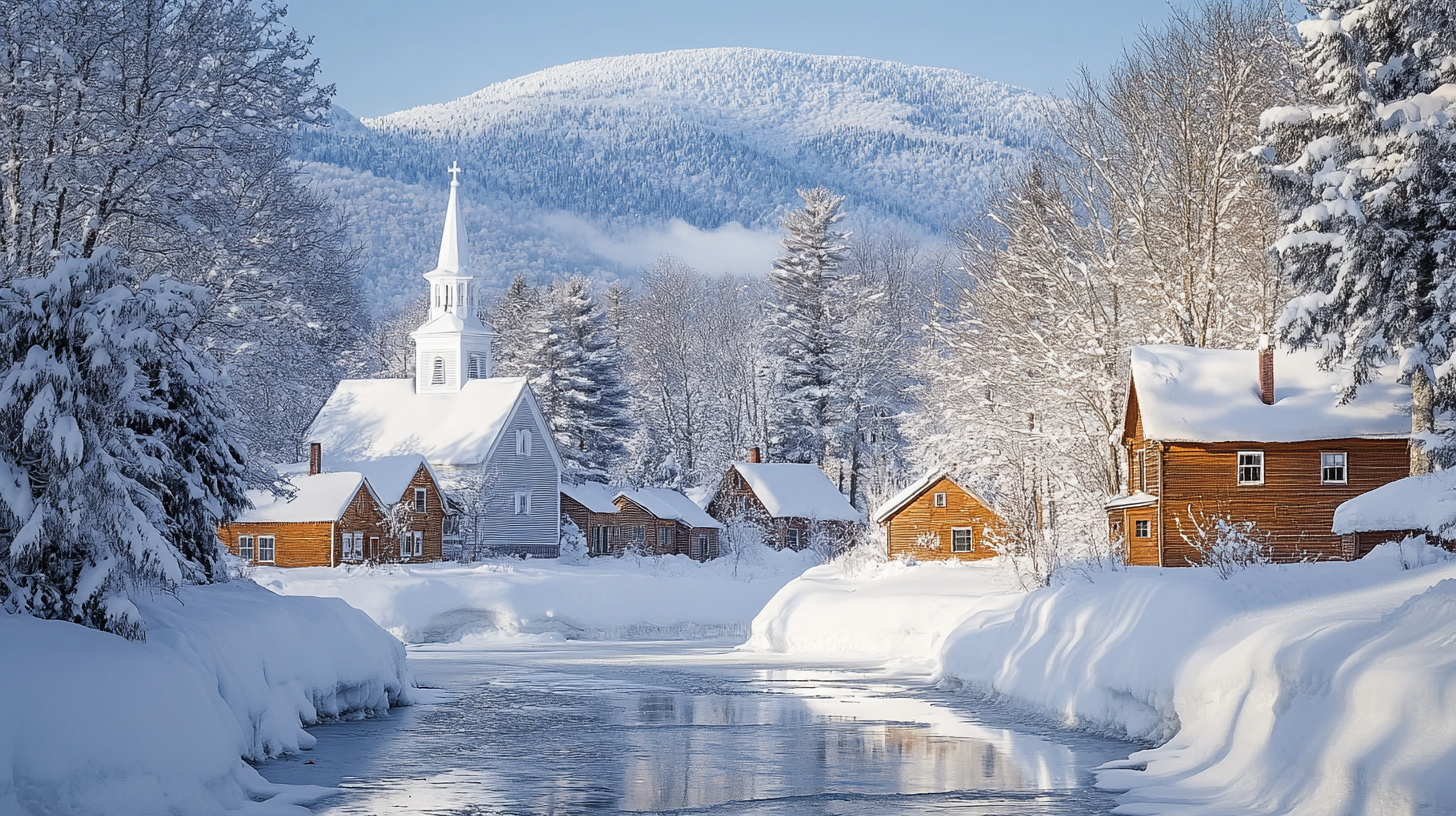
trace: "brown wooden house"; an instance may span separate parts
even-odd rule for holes
[[[1163,345],[1134,347],[1122,439],[1130,489],[1105,503],[1110,536],[1122,545],[1127,562],[1138,565],[1183,566],[1201,562],[1199,545],[1216,519],[1253,524],[1252,535],[1265,542],[1268,554],[1277,561],[1353,558],[1363,554],[1331,530],[1335,508],[1345,501],[1409,474],[1409,391],[1388,371],[1360,389],[1357,399],[1340,404],[1342,373],[1319,371],[1316,352],[1240,351]]]
[[[707,505],[707,513],[718,522],[727,523],[738,517],[763,526],[767,544],[779,549],[802,549],[809,546],[812,533],[820,532],[836,540],[847,540],[849,530],[864,517],[817,466],[811,464],[761,463],[756,447],[747,462],[733,462],[722,478]]]
[[[664,487],[622,491],[615,499],[620,526],[631,531],[631,539],[652,554],[682,554],[701,562],[715,558],[719,555],[719,535],[722,525],[684,494]]]
[[[285,567],[335,566],[348,563],[442,560],[445,500],[427,463],[420,456],[400,456],[362,462],[329,464],[348,468],[323,472],[321,458],[315,445],[309,463],[279,468],[292,495],[277,496],[261,491],[248,491],[254,506],[217,531],[220,539],[231,553],[257,564]]]
[[[626,543],[618,516],[619,510],[614,501],[619,491],[607,485],[595,482],[572,484],[563,482],[560,488],[562,514],[570,519],[587,538],[590,555],[620,554],[626,550]]]
[[[871,519],[884,527],[889,558],[913,557],[917,560],[977,560],[997,555],[992,545],[1002,535],[1002,521],[990,506],[973,491],[961,485],[944,469],[935,469],[925,474],[878,508]]]

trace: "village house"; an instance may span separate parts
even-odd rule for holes
[[[635,544],[653,555],[681,554],[703,562],[716,557],[719,552],[719,535],[722,525],[683,493],[665,488],[645,488],[622,491],[614,500],[618,510],[619,525],[627,531],[627,544]]]
[[[425,460],[419,456],[402,456],[367,462],[362,469],[323,470],[319,448],[313,446],[309,463],[279,468],[288,492],[277,495],[263,491],[248,491],[253,507],[217,531],[220,539],[232,554],[253,563],[287,567],[335,566],[344,563],[440,560],[443,556],[442,531],[444,514],[439,489]]]
[[[587,537],[590,555],[607,555],[625,549],[625,542],[617,543],[620,534],[617,519],[619,510],[614,502],[619,490],[600,483],[590,482],[575,485],[564,481],[561,485],[561,512]]]
[[[1361,558],[1377,545],[1419,535],[1425,536],[1428,542],[1449,549],[1456,548],[1456,470],[1445,470],[1432,473],[1399,479],[1342,503],[1335,512],[1331,531],[1341,536],[1346,550]]]
[[[550,557],[559,555],[561,459],[537,401],[525,379],[493,377],[491,343],[496,335],[476,317],[476,297],[466,233],[460,222],[458,179],[452,176],[441,247],[436,268],[424,275],[428,285],[428,320],[411,335],[415,345],[415,378],[342,380],[310,426],[307,439],[342,459],[359,461],[410,453],[423,454],[439,478],[441,487],[460,507],[459,518],[469,520],[474,547],[498,553]]]
[[[733,462],[716,487],[707,504],[708,514],[719,522],[728,523],[739,518],[759,524],[765,531],[766,543],[778,549],[802,549],[810,545],[812,534],[819,534],[835,542],[848,540],[851,528],[864,518],[816,465],[809,464],[762,463],[759,448],[752,448],[747,462]]]
[[[1348,403],[1341,404],[1343,373],[1320,371],[1317,352],[1281,352],[1264,343],[1258,352],[1163,345],[1134,347],[1122,438],[1130,489],[1105,503],[1111,539],[1122,544],[1129,564],[1179,566],[1200,563],[1199,544],[1210,537],[1218,519],[1254,525],[1251,534],[1266,543],[1268,554],[1277,561],[1353,558],[1361,553],[1331,528],[1339,504],[1409,474],[1409,389],[1397,383],[1393,371],[1383,371]]]
[[[1002,534],[1001,518],[975,492],[957,482],[945,468],[931,469],[887,501],[875,511],[872,520],[884,528],[888,555],[891,559],[912,556],[917,560],[979,560],[997,555],[993,545]]]

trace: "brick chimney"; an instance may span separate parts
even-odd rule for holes
[[[759,447],[756,446],[749,449],[748,454],[748,463],[761,463],[761,452]]]
[[[321,444],[317,442],[311,442],[309,445],[309,475],[318,475],[321,471]]]
[[[1274,353],[1273,344],[1268,334],[1261,334],[1258,346],[1258,356],[1260,397],[1262,402],[1267,405],[1272,405],[1275,401],[1274,368]]]

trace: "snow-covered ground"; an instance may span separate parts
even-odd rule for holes
[[[367,717],[409,700],[410,681],[402,645],[357,611],[333,599],[281,598],[247,581],[181,589],[177,596],[160,595],[139,606],[149,628],[143,644],[63,622],[0,613],[0,813],[93,814],[212,814],[229,808],[251,813],[307,813],[297,804],[317,799],[329,789],[270,784],[245,762],[313,746],[314,738],[300,727],[327,718]]]
[[[773,599],[756,620],[746,648],[806,654],[832,651],[935,660],[943,678],[1072,724],[1157,745],[1099,774],[1099,786],[1123,791],[1119,814],[1289,813],[1293,814],[1450,813],[1456,806],[1456,624],[1456,562],[1421,544],[1383,545],[1361,562],[1257,567],[1221,581],[1212,570],[1135,568],[1070,577],[1056,587],[1028,594],[1014,592],[998,563],[890,565],[850,578],[831,564],[811,570]]]
[[[558,560],[497,559],[470,565],[443,563],[370,567],[286,569],[258,568],[251,577],[258,583],[281,594],[338,597],[364,612],[397,637],[409,643],[435,643],[506,636],[533,636],[544,639],[632,639],[746,635],[750,621],[777,591],[819,561],[813,553],[752,548],[739,558],[727,557],[701,564],[684,556],[599,558],[576,564]]]

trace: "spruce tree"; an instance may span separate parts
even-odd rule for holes
[[[787,233],[783,241],[786,253],[774,263],[770,276],[775,296],[769,349],[775,360],[781,409],[775,418],[771,443],[785,461],[822,464],[837,427],[836,415],[844,398],[837,358],[843,351],[844,339],[837,322],[845,317],[835,300],[840,268],[846,258],[848,234],[834,227],[843,217],[840,208],[843,198],[822,187],[800,192],[806,206],[788,215],[781,224]]]
[[[493,369],[496,376],[535,378],[539,374],[538,363],[535,358],[541,343],[541,334],[545,330],[541,292],[526,282],[524,276],[517,275],[499,299],[492,313],[481,317],[499,336],[493,348]]]
[[[1452,130],[1456,99],[1456,5],[1449,0],[1332,0],[1308,4],[1315,18],[1299,23],[1311,96],[1305,104],[1269,109],[1263,117],[1265,151],[1286,228],[1276,247],[1288,277],[1301,294],[1290,302],[1280,323],[1282,338],[1295,347],[1319,347],[1324,365],[1350,364],[1349,398],[1383,365],[1398,360],[1414,391],[1412,473],[1428,472],[1432,464],[1422,444],[1434,441],[1433,410],[1456,407],[1456,371],[1449,365],[1456,262],[1456,130]]]
[[[205,291],[158,276],[143,280],[119,262],[116,252],[102,245],[83,259],[80,244],[71,243],[49,276],[19,279],[0,289],[0,435],[0,609],[10,612],[75,622],[134,638],[145,635],[133,598],[136,592],[219,578],[220,547],[214,530],[245,505],[242,454],[233,442],[221,394],[224,385],[204,352],[186,340],[208,301]]]

